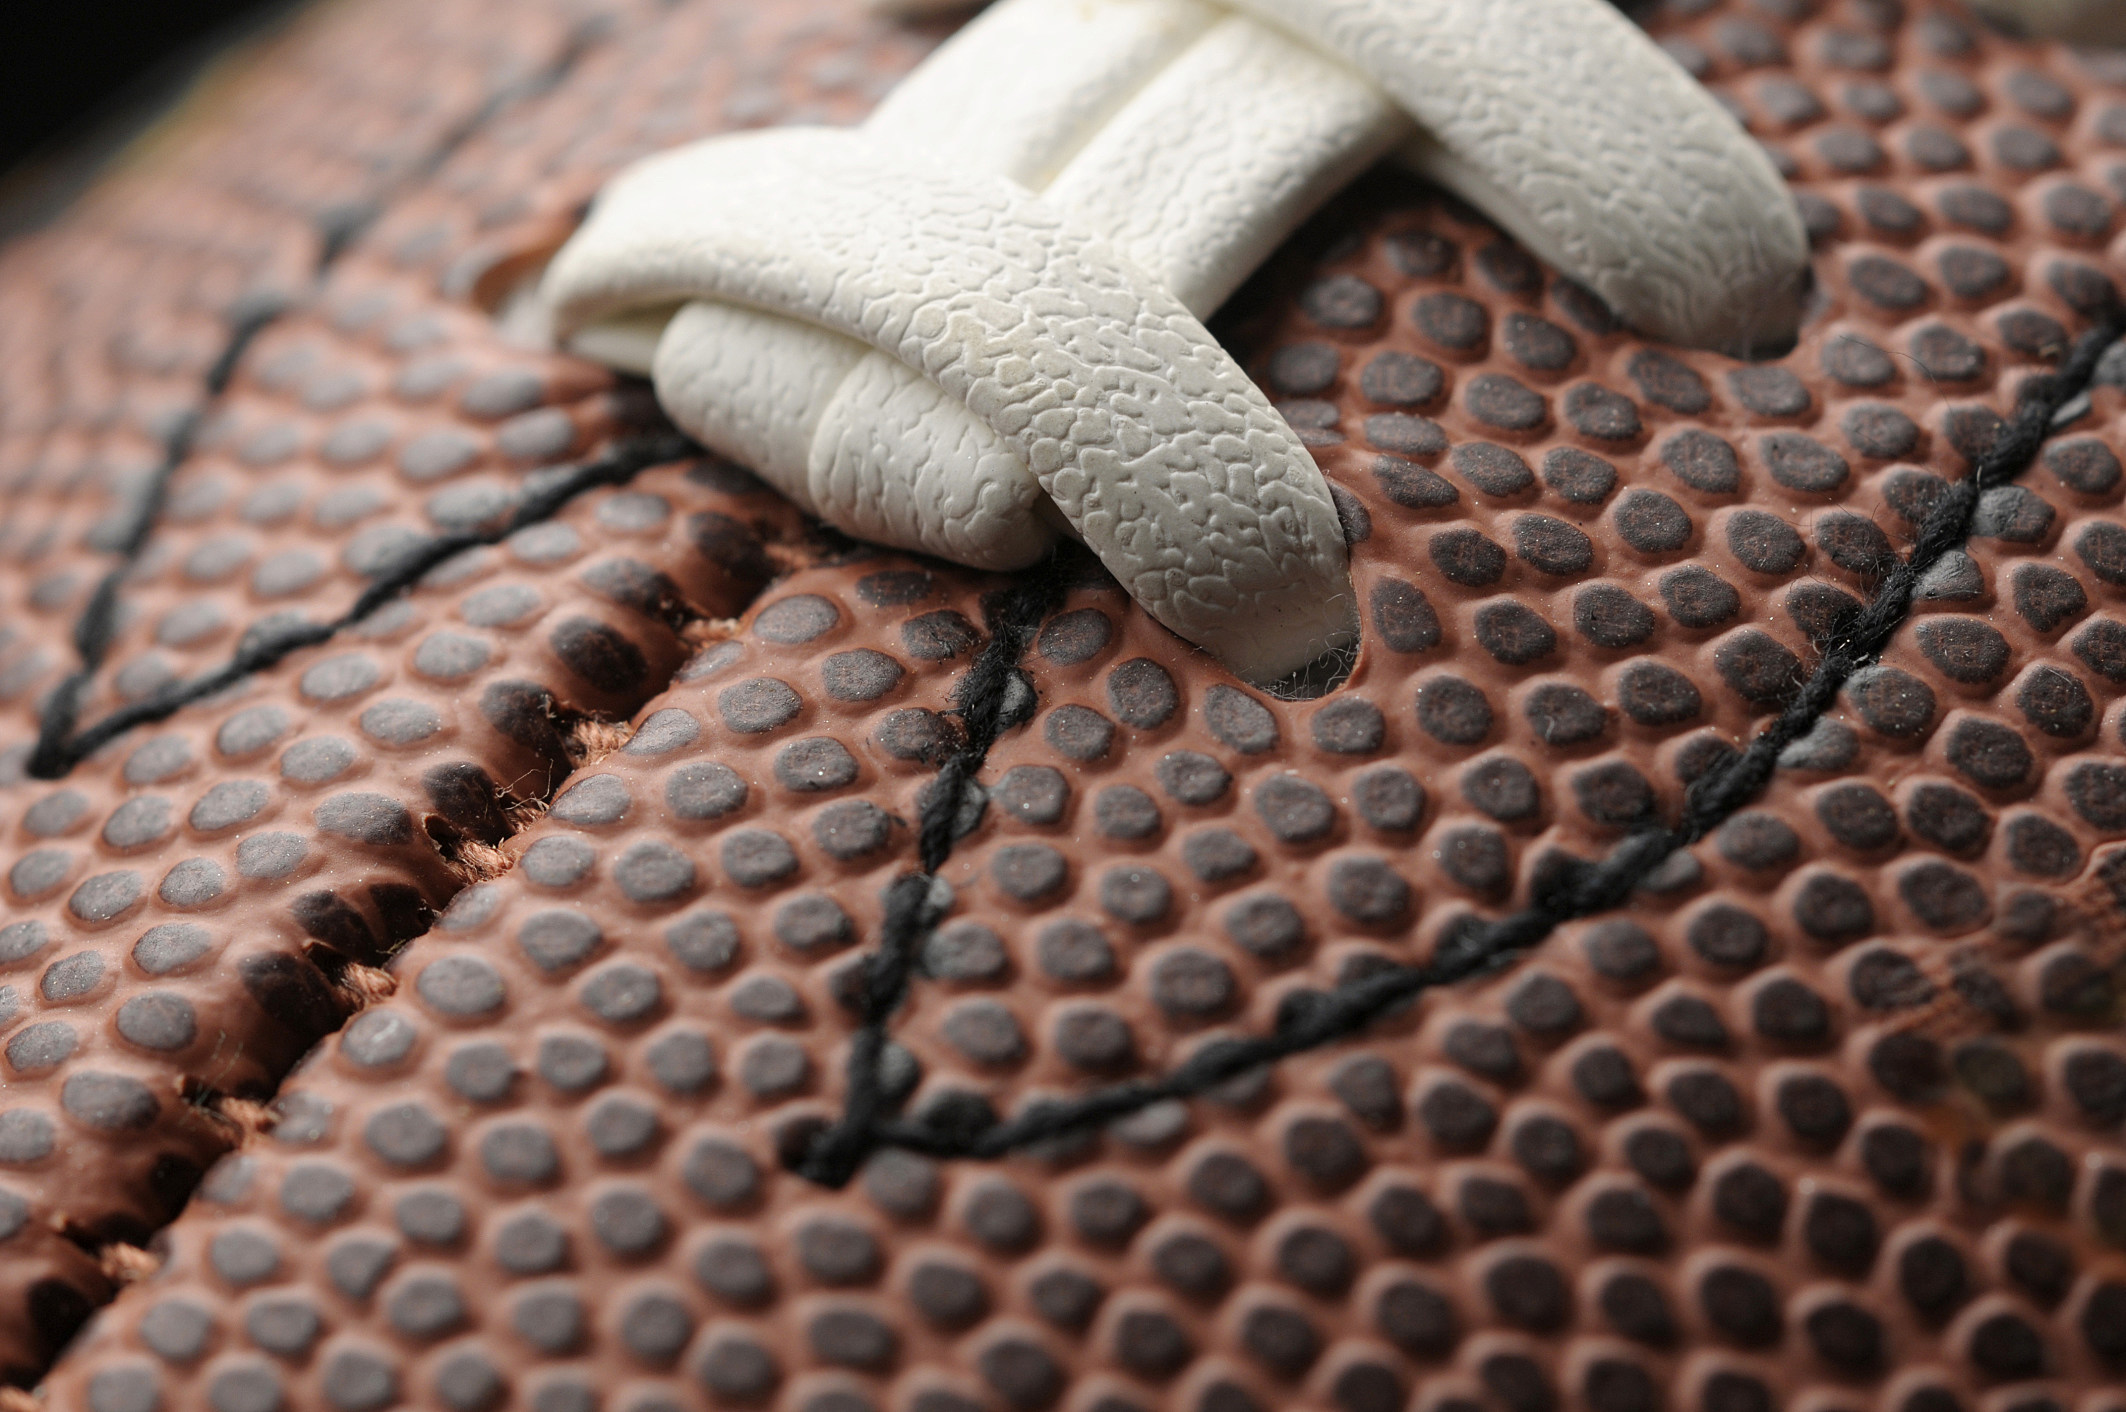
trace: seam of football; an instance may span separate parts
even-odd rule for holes
[[[1809,734],[1855,674],[1877,661],[1908,616],[1918,587],[1928,572],[1969,540],[1983,495],[2011,483],[2037,459],[2060,413],[2090,386],[2103,353],[2126,334],[2126,308],[2114,306],[2083,333],[2060,368],[2024,382],[2014,413],[1968,477],[1952,484],[1920,525],[1911,552],[1883,575],[1865,606],[1819,646],[1819,662],[1743,751],[1726,756],[1689,785],[1677,823],[1633,832],[1599,862],[1576,862],[1537,882],[1533,904],[1507,916],[1449,930],[1427,962],[1388,967],[1325,991],[1303,991],[1286,998],[1268,1035],[1213,1041],[1163,1076],[1119,1082],[1068,1100],[1038,1100],[1013,1119],[969,1130],[884,1115],[881,1077],[886,1030],[875,1004],[901,1002],[928,889],[896,886],[880,950],[871,960],[873,987],[850,1063],[850,1085],[843,1118],[794,1164],[799,1174],[837,1187],[848,1180],[862,1156],[880,1147],[900,1147],[934,1157],[986,1159],[1078,1134],[1165,1101],[1191,1098],[1258,1068],[1346,1038],[1426,992],[1509,967],[1563,923],[1590,918],[1620,905],[1674,855],[1705,837],[1764,790],[1786,748]],[[925,874],[936,873],[929,836],[939,814],[949,823],[964,780],[965,757],[987,755],[987,740],[948,761],[925,813]],[[1001,631],[962,687],[967,695],[1003,653],[1018,653]],[[894,978],[884,997],[875,983],[881,974]]]
[[[342,619],[240,647],[230,663],[191,682],[179,683],[76,734],[82,699],[109,652],[120,626],[120,586],[150,544],[165,507],[171,482],[189,460],[202,424],[227,390],[243,358],[260,334],[296,306],[292,298],[242,298],[227,313],[228,332],[202,379],[200,395],[163,438],[160,459],[141,492],[113,559],[69,633],[80,664],[53,689],[40,714],[38,736],[24,769],[32,779],[61,779],[82,759],[135,726],[159,720],[300,648],[324,641],[409,587],[419,572],[398,583],[405,560],[368,589]],[[380,219],[393,199],[427,181],[457,152],[509,108],[552,92],[605,36],[607,26],[593,19],[575,26],[558,55],[533,73],[495,88],[477,107],[419,155],[358,199],[324,208],[313,220],[319,246],[309,292],[319,292],[339,259]],[[549,517],[565,506],[565,498],[545,508]]]

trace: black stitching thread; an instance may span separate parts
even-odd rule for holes
[[[229,337],[203,379],[204,394],[199,405],[186,411],[166,436],[162,457],[133,510],[133,516],[116,550],[117,563],[102,576],[70,633],[80,666],[53,689],[40,715],[39,736],[24,769],[32,779],[57,779],[66,773],[84,752],[74,750],[69,737],[77,722],[83,695],[105,659],[117,631],[120,584],[146,546],[161,515],[172,479],[190,455],[205,411],[224,393],[240,360],[258,334],[280,316],[285,306],[272,302],[233,312]]]
[[[378,191],[362,199],[329,209],[318,216],[317,224],[322,240],[317,267],[321,276],[381,218],[394,195],[428,181],[457,152],[505,110],[517,104],[546,95],[563,82],[588,52],[612,32],[612,15],[596,15],[579,22],[569,34],[560,53],[540,69],[518,81],[497,87],[488,97]]]
[[[508,520],[491,529],[436,537],[412,547],[373,580],[342,615],[328,622],[294,624],[270,633],[254,628],[227,663],[192,680],[171,684],[144,700],[124,707],[53,745],[55,774],[35,776],[53,779],[112,740],[141,725],[163,720],[186,706],[226,689],[245,677],[270,668],[294,652],[327,641],[413,588],[428,572],[465,550],[496,544],[520,530],[552,518],[578,496],[597,487],[622,485],[648,467],[707,454],[682,433],[652,433],[622,441],[601,457],[572,468],[539,491],[527,496]]]
[[[955,691],[955,710],[965,729],[964,743],[947,758],[920,803],[917,841],[919,872],[899,878],[889,887],[879,949],[866,960],[860,1019],[847,1065],[848,1093],[840,1121],[815,1135],[792,1166],[800,1175],[830,1188],[844,1185],[876,1147],[887,1128],[891,1102],[882,1071],[891,1018],[904,999],[920,945],[949,909],[950,899],[937,898],[936,875],[948,860],[971,802],[977,774],[998,737],[1031,717],[1036,695],[1018,665],[1039,626],[1064,595],[1064,573],[1054,558],[1022,582],[984,597],[983,609],[991,639]]]
[[[181,416],[164,439],[161,458],[143,490],[115,552],[116,564],[102,576],[70,633],[80,665],[51,691],[40,714],[38,738],[23,768],[30,778],[56,780],[118,731],[103,734],[87,745],[89,733],[73,736],[85,693],[106,659],[118,631],[119,586],[146,547],[161,516],[172,480],[189,458],[205,415],[226,391],[241,360],[260,333],[290,310],[290,301],[270,297],[242,300],[228,312],[229,334],[202,379],[201,399]],[[429,179],[460,149],[507,107],[553,90],[610,29],[602,18],[577,25],[559,56],[528,77],[500,87],[428,149],[365,198],[323,211],[314,222],[321,243],[313,275],[313,290],[322,286],[334,265],[384,213],[393,197]],[[162,719],[183,704],[209,692],[199,692],[161,712],[139,715],[134,707],[105,718],[94,731],[123,716],[136,716],[132,724]],[[144,705],[160,703],[167,691]]]
[[[842,1185],[872,1150],[893,1146],[937,1157],[984,1159],[1085,1132],[1163,1101],[1190,1098],[1265,1065],[1346,1038],[1424,992],[1504,969],[1562,924],[1617,907],[1672,855],[1704,838],[1766,787],[1784,750],[1812,730],[1853,675],[1878,659],[1908,615],[1915,590],[1927,572],[1968,540],[1982,494],[2014,480],[2033,462],[2050,434],[2055,417],[2089,386],[2102,354],[2126,333],[2126,311],[2116,307],[2082,337],[2058,372],[2031,377],[2023,386],[2016,411],[1968,478],[1952,484],[1919,526],[1910,555],[1883,576],[1863,610],[1819,646],[1821,660],[1778,715],[1741,752],[1726,757],[1691,784],[1677,824],[1631,834],[1604,859],[1563,870],[1544,881],[1532,906],[1512,915],[1458,929],[1442,940],[1429,963],[1385,969],[1330,991],[1301,992],[1286,999],[1266,1037],[1214,1041],[1162,1077],[1117,1083],[1073,1099],[1036,1102],[1014,1119],[971,1130],[885,1116],[879,1073],[887,1014],[903,998],[915,940],[934,919],[922,921],[928,878],[895,894],[850,1069],[850,1097],[842,1121],[816,1141],[797,1171],[826,1185]],[[925,811],[925,869],[935,873],[929,831],[935,817],[952,818],[936,796]],[[956,800],[970,772],[957,756],[947,767],[956,782],[947,793]]]
[[[849,1090],[840,1122],[816,1134],[793,1166],[799,1174],[828,1186],[843,1186],[874,1150],[891,1145],[938,1156],[985,1158],[1079,1133],[1166,1100],[1191,1097],[1269,1063],[1346,1037],[1424,991],[1502,969],[1560,925],[1617,906],[1674,853],[1699,841],[1763,789],[1785,748],[1811,731],[1851,676],[1879,656],[1908,615],[1913,593],[1926,572],[1966,541],[1982,494],[2019,476],[2037,456],[2059,411],[2086,388],[2104,351],[2126,331],[2126,315],[2115,309],[2081,338],[2060,372],[2027,381],[2014,416],[1969,478],[1953,484],[1920,526],[1911,554],[1885,576],[1863,611],[1822,646],[1820,662],[1779,714],[1742,752],[1720,761],[1690,786],[1678,824],[1631,835],[1600,863],[1580,864],[1545,880],[1535,905],[1511,916],[1461,929],[1443,941],[1428,965],[1391,968],[1327,992],[1302,992],[1287,999],[1269,1036],[1213,1042],[1162,1078],[1122,1082],[1072,1100],[1036,1104],[1018,1118],[971,1132],[893,1119],[882,1071],[891,1018],[905,997],[917,949],[946,911],[936,896],[936,874],[949,857],[974,779],[998,736],[1030,715],[1035,698],[1017,665],[1040,622],[1062,595],[1055,566],[984,601],[992,639],[955,694],[968,737],[942,766],[921,809],[917,848],[921,868],[891,885],[879,949],[867,962],[861,1021],[848,1063]],[[528,499],[502,528],[428,540],[379,577],[341,618],[249,639],[222,668],[164,690],[73,735],[81,697],[115,636],[118,585],[153,533],[172,477],[188,457],[205,411],[222,394],[250,343],[286,306],[261,305],[232,312],[230,336],[203,380],[203,400],[177,423],[118,550],[119,563],[100,582],[72,631],[81,666],[48,699],[27,774],[48,780],[137,725],[155,721],[334,635],[383,606],[448,558],[549,518],[586,489],[625,482],[646,467],[700,451],[677,433],[632,439]],[[379,217],[393,192],[430,176],[502,109],[559,84],[603,32],[594,20],[577,28],[563,54],[532,78],[499,90],[377,195],[321,215],[318,281]]]

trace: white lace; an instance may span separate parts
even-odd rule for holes
[[[847,532],[983,568],[1020,568],[1043,555],[1061,528],[1083,538],[1150,613],[1251,681],[1277,680],[1352,639],[1357,629],[1343,542],[1325,481],[1297,439],[1199,322],[1310,212],[1366,165],[1398,146],[1650,334],[1737,349],[1792,335],[1805,278],[1807,244],[1791,200],[1763,154],[1701,89],[1601,0],[1003,0],[931,56],[858,132],[793,131],[714,138],[644,161],[614,181],[544,280],[557,328],[579,352],[649,373],[674,420]]]

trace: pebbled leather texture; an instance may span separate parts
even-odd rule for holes
[[[51,948],[5,965],[23,1027],[71,1024],[82,1047],[55,1070],[7,1073],[0,1111],[51,1118],[56,1151],[0,1173],[34,1214],[0,1245],[0,1345],[22,1336],[24,1287],[93,1270],[96,1244],[160,1231],[157,1276],[123,1292],[49,1379],[46,1407],[189,1412],[403,1406],[880,1412],[1446,1408],[2114,1412],[2126,1368],[2119,941],[2126,560],[2121,555],[2126,360],[2115,358],[1900,631],[1756,803],[1610,915],[1559,931],[1514,971],[1435,994],[1351,1040],[1067,1149],[936,1165],[896,1154],[838,1193],[783,1171],[775,1140],[839,1111],[855,978],[931,791],[998,578],[820,538],[726,465],[665,467],[425,583],[376,633],[324,646],[48,785],[19,778],[39,692],[73,665],[68,633],[108,556],[91,537],[162,410],[194,402],[222,300],[262,266],[300,284],[316,254],[302,216],[481,103],[501,43],[533,52],[560,3],[363,0],[210,110],[215,128],[114,180],[42,241],[1,258],[12,532],[0,563],[0,789],[10,863],[56,847],[82,876],[138,870],[140,911],[100,922],[10,891],[7,918],[48,922]],[[1252,696],[1093,574],[1020,659],[1038,705],[975,776],[992,798],[941,874],[961,894],[892,1030],[939,1100],[979,1095],[1003,1115],[1168,1065],[1529,902],[1555,859],[1598,856],[1645,806],[1671,817],[1704,760],[1742,743],[1942,492],[2109,297],[2126,68],[1986,34],[1941,0],[1674,0],[1655,31],[1749,121],[1806,203],[1822,287],[1804,344],[1768,367],[1648,346],[1458,203],[1409,182],[1371,180],[1283,252],[1223,333],[1351,505],[1367,641],[1344,689],[1307,704]],[[765,121],[854,121],[933,34],[865,25],[846,3],[640,0],[567,82],[505,114],[387,217],[246,359],[123,597],[133,615],[97,690],[208,667],[289,601],[249,571],[301,541],[326,563],[305,605],[345,603],[374,528],[433,531],[536,483],[564,412],[583,451],[608,444],[633,393],[560,356],[511,348],[464,295],[494,252],[542,251],[613,170],[676,139]],[[230,961],[327,951],[289,928],[289,904],[327,882],[348,896],[410,876],[462,899],[392,964],[403,989],[286,1073],[303,1043],[243,992]],[[512,864],[491,888],[464,888],[419,840],[387,858],[311,827],[324,785],[289,770],[323,737],[425,825],[429,769],[471,762],[554,811],[502,831]],[[99,1132],[65,1103],[67,1078],[118,1070],[172,1095],[240,1055],[286,1120],[219,1165],[185,1209],[45,1240],[51,1220],[244,1135],[167,1096],[155,1127]],[[175,912],[154,883],[192,858],[234,859],[239,824],[208,835],[195,805],[252,777],[329,876],[245,880],[207,911]],[[629,747],[566,778],[471,705],[506,680],[640,726]],[[225,948],[151,974],[132,948],[165,922],[195,922]],[[367,694],[313,701],[301,679],[351,652],[378,668]],[[168,1016],[173,990],[198,1008],[191,1048],[149,1048],[128,1007]],[[673,578],[698,659],[670,624],[608,594]],[[246,755],[219,728],[272,703],[290,728]],[[767,554],[798,560],[770,592],[707,571]],[[463,984],[475,957],[504,976],[505,1004],[473,1015]],[[392,745],[393,725],[427,702],[454,734]],[[550,1177],[499,1142],[531,1129],[554,1139]],[[356,463],[335,432],[381,418],[389,441]],[[127,830],[159,796],[174,831],[159,843]],[[518,1274],[547,1231],[566,1268]],[[728,913],[738,945],[690,925],[695,911]],[[373,519],[340,522],[347,491],[374,493]],[[108,957],[100,986],[78,990],[84,950]],[[162,633],[221,610],[220,636]],[[722,1063],[688,1068],[688,1030]]]

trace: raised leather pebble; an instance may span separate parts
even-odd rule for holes
[[[1519,916],[1686,801],[1792,694],[1988,445],[2034,372],[2056,368],[2099,308],[2119,73],[1922,6],[1670,5],[1649,21],[1670,55],[1735,108],[1805,200],[1818,293],[1798,347],[1754,364],[1654,343],[1457,203],[1380,174],[1280,254],[1225,339],[1337,492],[1361,634],[1351,682],[1308,700],[1238,681],[1156,625],[1085,558],[1065,558],[1058,598],[1024,621],[986,594],[1029,582],[821,539],[735,465],[676,455],[432,569],[382,613],[41,782],[22,775],[39,701],[73,666],[72,624],[113,551],[120,481],[157,456],[159,408],[203,410],[82,719],[213,668],[290,613],[334,615],[420,536],[501,526],[564,466],[626,441],[645,409],[581,362],[509,344],[475,303],[633,151],[733,126],[853,121],[942,31],[880,27],[824,6],[631,12],[576,40],[558,10],[471,1],[413,19],[358,4],[282,41],[263,87],[8,255],[18,310],[0,364],[26,414],[110,448],[98,475],[66,480],[15,434],[0,563],[0,878],[0,1368],[27,1385],[96,1305],[112,1306],[51,1374],[49,1405],[117,1409],[689,1406],[1245,1412],[1299,1399],[1357,1412],[1402,1408],[2099,1408],[2122,1367],[2125,1059],[2105,1024],[2125,800],[2115,699],[2126,672],[2114,373],[1973,511],[1973,532],[1925,575],[1891,644],[1669,865],[1532,938],[1532,952],[1291,1054],[996,1159],[942,1150],[1108,1084],[1152,1080],[1236,1040],[1300,1028],[1492,918]],[[868,1154],[834,1189],[794,1171],[847,1100],[850,1051],[893,892],[944,848],[877,1070],[888,1112],[951,1137]],[[342,206],[462,121],[469,133],[434,181],[389,191],[320,285],[307,210]],[[986,706],[959,694],[998,639],[1026,642],[992,704],[1002,725],[950,819],[923,804]],[[289,302],[208,400],[226,300],[255,286]],[[161,1275],[117,1292],[97,1254],[149,1241]],[[222,1094],[271,1103],[275,1127],[237,1153]],[[349,962],[390,970],[387,1000]]]

